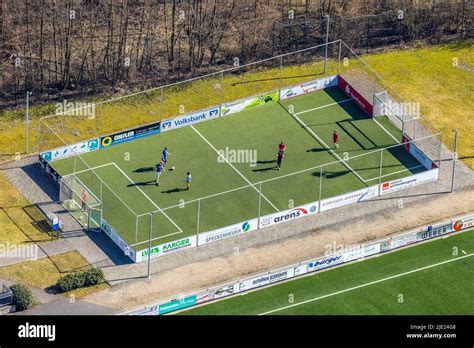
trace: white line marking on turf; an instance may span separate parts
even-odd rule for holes
[[[288,112],[291,116],[292,116],[309,132],[330,152],[345,166],[357,176],[361,181],[365,183],[365,180],[351,167],[338,155],[315,133],[295,114]]]
[[[380,180],[378,179],[394,175],[402,172],[407,171],[421,167],[423,167],[423,165],[419,165],[412,167],[403,169],[398,171],[387,174],[380,176],[374,178],[368,179],[365,181],[367,182],[375,180]]]
[[[177,231],[177,232],[167,234],[162,236],[156,237],[151,239],[151,241],[153,241],[168,237],[176,234],[180,234],[184,232]],[[149,243],[149,242],[148,238],[147,240],[140,242],[135,243],[130,245],[131,247],[147,243]]]
[[[230,165],[242,178],[258,192],[278,213],[279,210],[272,202],[255,187],[235,166],[227,160],[227,158],[222,155],[202,134],[192,125],[190,127],[211,147],[216,153],[226,161],[226,163]]]
[[[397,144],[400,144],[401,142],[402,141],[397,139],[384,127],[383,126],[383,125],[376,120],[376,117],[372,117],[373,119],[382,129],[383,130],[396,141]]]
[[[135,186],[161,213],[177,228],[178,228],[179,232],[183,232],[183,230],[157,205],[140,187],[136,186]],[[128,179],[131,184],[135,184],[134,183],[128,175],[114,162],[115,167]]]
[[[407,275],[428,269],[452,262],[469,257],[474,256],[474,253],[470,254],[453,259],[444,261],[434,264],[413,270],[402,273],[367,283],[332,293],[321,296],[311,299],[283,307],[269,311],[259,314],[260,315],[265,315],[280,311],[312,302],[322,299],[337,295],[372,285]]]
[[[89,168],[84,170],[79,171],[64,175],[63,178],[66,177],[73,175],[75,175],[92,170],[104,167],[111,165],[115,165],[114,164],[113,162],[110,162],[108,163],[94,167]]]
[[[324,108],[340,104],[345,103],[352,100],[351,98],[340,101],[332,103],[325,105],[317,107],[303,111],[295,113],[295,115],[297,115],[313,111]]]

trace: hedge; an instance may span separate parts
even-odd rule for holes
[[[57,287],[63,292],[67,292],[76,289],[89,286],[95,285],[105,281],[105,279],[102,270],[97,268],[92,267],[92,268],[82,271],[71,273],[64,276],[60,278],[57,282]]]

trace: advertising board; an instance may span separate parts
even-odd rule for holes
[[[160,133],[160,121],[152,124],[147,125],[124,131],[104,136],[100,138],[100,148],[105,148],[114,145],[126,142],[131,140],[140,138],[154,134]]]
[[[306,268],[307,272],[311,272],[322,269],[327,268],[341,263],[345,260],[342,254],[340,255],[332,255],[323,257],[307,263]]]
[[[379,185],[374,185],[369,187],[336,196],[321,200],[320,205],[320,210],[321,212],[336,208],[350,204],[363,201],[374,197],[378,196],[379,192]]]
[[[313,202],[308,204],[303,205],[290,209],[266,215],[260,218],[259,228],[262,228],[285,222],[288,222],[299,218],[311,215],[318,213],[318,202]]]
[[[61,159],[66,158],[73,155],[93,151],[99,149],[99,138],[91,139],[90,140],[84,141],[54,149],[46,151],[41,153],[39,156],[47,162],[50,162]]]
[[[239,283],[239,292],[246,291],[258,287],[266,285],[283,280],[290,278],[294,276],[294,268],[289,268],[291,269],[281,270],[277,271],[252,278],[244,280]]]
[[[420,184],[437,180],[438,178],[439,169],[433,169],[406,177],[390,181],[381,183],[380,192],[381,195],[409,188]]]
[[[219,117],[219,107],[214,107],[212,108],[193,113],[163,120],[161,127],[161,132],[164,132],[195,124],[217,118]]]
[[[198,245],[206,244],[245,233],[257,230],[258,226],[258,219],[255,218],[239,223],[203,233],[199,233],[198,240]]]
[[[314,80],[297,85],[282,89],[280,93],[280,99],[282,100],[287,99],[301,95],[314,92],[322,89],[337,86],[338,82],[338,75],[334,75],[328,77]]]
[[[278,91],[274,91],[269,93],[250,97],[223,104],[221,108],[221,116],[226,116],[245,110],[253,108],[267,104],[267,103],[276,102],[278,101]]]
[[[190,236],[181,239],[166,243],[161,244],[153,247],[151,249],[147,248],[137,251],[135,261],[139,262],[147,260],[149,252],[151,254],[151,258],[162,256],[168,254],[181,250],[187,249],[193,247],[197,245],[197,240],[196,236]]]
[[[339,74],[338,80],[338,84],[339,88],[357,104],[368,116],[372,117],[373,115],[373,106],[355,89],[341,76]]]

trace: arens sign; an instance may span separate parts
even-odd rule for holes
[[[290,221],[306,216],[314,214],[318,212],[318,205],[317,201],[312,203],[308,204],[302,206],[271,214],[264,216],[260,218],[260,228],[267,227],[272,225]]]

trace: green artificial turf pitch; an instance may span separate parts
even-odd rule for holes
[[[92,192],[103,202],[103,217],[130,244],[138,250],[148,247],[150,217],[148,213],[154,210],[152,234],[153,246],[196,234],[197,230],[204,232],[257,217],[260,208],[260,216],[319,200],[321,179],[321,198],[327,198],[379,183],[381,157],[379,149],[398,144],[402,133],[384,117],[378,117],[377,122],[369,117],[339,89],[336,87],[276,103],[271,103],[214,120],[127,142],[71,158],[52,162],[52,166],[63,176],[73,173]],[[382,181],[395,179],[425,170],[420,163],[400,146],[383,152]],[[248,163],[230,163],[220,160],[216,150],[245,150],[256,151],[257,162],[254,167]],[[168,146],[170,154],[166,169],[175,166],[175,171],[166,170],[161,176],[159,187],[155,186],[154,166],[160,159],[163,146]],[[287,145],[283,165],[280,171],[275,169],[276,156],[280,140]],[[340,135],[340,147],[332,154],[321,142],[331,145],[332,133],[336,128]],[[184,190],[186,174],[189,170],[193,177],[191,191]],[[346,165],[337,161],[346,157]],[[263,194],[259,205],[259,188]],[[292,117],[288,110],[295,114],[299,121]],[[321,169],[317,167],[329,163]],[[105,183],[101,185],[99,178]]]
[[[275,285],[262,289],[194,308],[182,313],[192,315],[381,315],[451,315],[474,314],[474,252],[474,229],[462,233],[373,258]]]

